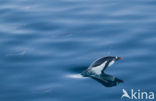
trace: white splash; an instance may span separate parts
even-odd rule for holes
[[[83,79],[84,77],[80,74],[69,74],[71,75],[67,75],[66,77],[71,78],[79,79]]]

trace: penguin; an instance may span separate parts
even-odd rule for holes
[[[83,76],[92,75],[90,74],[95,75],[93,74],[97,75],[101,75],[103,72],[104,74],[104,72],[106,68],[111,66],[112,65],[117,61],[123,59],[123,58],[115,56],[106,56],[108,57],[103,57],[96,60],[89,66],[89,68],[81,73]]]
[[[112,83],[116,85],[116,83],[118,83],[123,82],[123,81],[111,75],[109,75],[104,72],[106,69],[107,68],[114,64],[116,61],[123,59],[123,58],[116,56],[105,56],[107,57],[103,57],[96,60],[90,65],[88,69],[85,70],[80,74],[85,77],[90,77],[98,81],[99,81],[101,82],[99,83],[104,82],[105,85],[105,82],[109,82],[110,83],[106,85],[109,85],[111,83]]]

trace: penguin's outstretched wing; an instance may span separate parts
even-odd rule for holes
[[[103,75],[106,68],[107,68],[110,62],[109,60],[105,65],[101,72]]]

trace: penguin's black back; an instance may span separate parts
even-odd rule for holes
[[[93,65],[92,63],[90,67],[95,67],[100,65],[106,61],[110,61],[114,58],[116,57],[110,56],[106,56],[108,57],[103,57],[99,59],[95,60],[95,62],[93,62]]]

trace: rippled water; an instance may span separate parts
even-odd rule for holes
[[[146,91],[156,91],[155,81],[156,61],[156,27],[156,1],[154,0],[108,0],[33,0],[1,0],[0,3],[0,75],[0,100],[3,101],[121,101],[122,89],[130,90],[131,89],[138,89]],[[109,88],[103,86],[94,80],[80,77],[79,74],[85,69],[96,59],[103,56],[109,56],[107,55],[116,56],[120,56],[125,58],[105,71],[124,80],[124,83],[120,84],[117,86]]]

